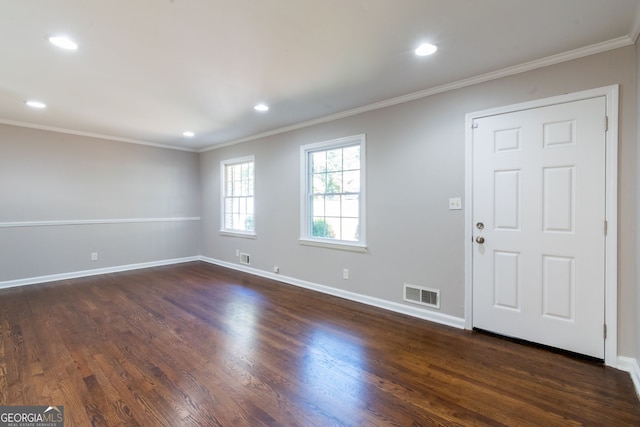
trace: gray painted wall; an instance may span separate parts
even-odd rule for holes
[[[441,313],[464,318],[464,211],[448,211],[448,197],[464,196],[464,175],[465,113],[614,84],[621,84],[620,102],[619,223],[619,353],[631,356],[636,355],[635,290],[635,147],[636,91],[635,50],[632,46],[520,74],[327,123],[201,153],[202,195],[202,255],[236,264],[235,249],[251,253],[252,267],[269,272],[278,264],[282,275],[402,304],[403,283],[441,289]],[[367,140],[367,191],[368,252],[364,254],[299,245],[300,175],[299,149],[301,145],[365,132]],[[219,201],[220,193],[219,161],[252,154],[256,157],[256,240],[220,235]],[[342,280],[342,268],[350,268],[350,280]]]
[[[200,253],[199,221],[164,221],[144,222],[153,218],[200,217],[199,154],[5,125],[0,125],[0,282],[42,276],[194,256]],[[25,222],[82,221],[106,219],[105,223],[88,224],[21,226]],[[136,222],[110,223],[110,221],[135,218]],[[90,261],[91,252],[98,252],[98,261]]]

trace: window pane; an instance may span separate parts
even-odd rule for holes
[[[344,172],[343,177],[344,182],[343,184],[344,192],[360,192],[360,171],[358,170],[356,171],[350,171]]]
[[[233,181],[233,196],[238,196],[242,195],[242,181]]]
[[[327,186],[326,193],[332,194],[341,193],[342,191],[342,172],[327,173]]]
[[[327,196],[325,200],[325,216],[340,217],[341,215],[341,196]]]
[[[343,164],[344,170],[353,170],[360,169],[360,146],[353,146],[349,147],[343,148],[344,166]]]
[[[323,217],[325,214],[325,197],[323,196],[314,196],[312,199],[312,209],[311,209],[313,217]]]
[[[342,196],[342,217],[356,218],[360,217],[359,216],[359,197],[356,195],[349,195],[345,196]]]
[[[227,196],[229,196],[233,195],[233,178],[232,167],[228,166],[226,167],[225,182],[225,191]]]
[[[233,227],[231,228],[238,230],[242,230],[241,223],[242,225],[241,219],[241,215],[237,213],[235,213],[232,220],[233,222]]]
[[[230,180],[232,183],[237,180],[239,179],[239,175],[237,165],[229,165],[230,175]]]
[[[340,240],[342,240],[341,226],[340,221],[341,223],[341,218],[325,217],[326,225],[329,234],[326,236],[329,238],[334,238]]]
[[[311,172],[315,174],[316,173],[322,173],[326,171],[326,152],[322,151],[316,152],[310,154],[312,168]]]
[[[231,195],[232,193],[232,168],[226,165],[225,170],[225,191],[227,195]]]
[[[342,226],[342,239],[349,241],[359,241],[359,220],[356,218],[343,218],[341,222]]]
[[[254,212],[254,201],[253,197],[249,197],[251,198],[247,198],[247,213],[249,214],[253,214]]]
[[[326,151],[326,166],[328,172],[337,171],[342,171],[342,153],[343,149],[341,148]]]
[[[255,231],[254,220],[254,216],[252,215],[247,215],[245,222],[245,230],[248,231]]]
[[[324,217],[314,217],[312,227],[312,233],[311,233],[313,237],[326,238],[334,238],[335,234],[334,230],[328,224]]]
[[[314,174],[313,177],[313,186],[312,193],[315,194],[324,194],[326,191],[326,174]]]

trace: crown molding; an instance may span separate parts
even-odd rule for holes
[[[17,121],[2,119],[0,119],[0,124],[4,124],[14,126],[47,131],[74,135],[100,139],[155,147],[160,148],[183,151],[196,152],[199,150],[189,148],[148,142],[139,140],[120,137],[76,130],[49,126]]]
[[[558,54],[480,75],[401,96],[392,98],[352,109],[283,127],[222,143],[212,145],[201,149],[182,147],[175,145],[162,144],[115,136],[17,121],[0,119],[0,124],[2,124],[101,139],[174,150],[200,153],[288,132],[349,117],[368,112],[458,89],[490,81],[565,62],[635,44],[640,34],[640,5],[632,28],[629,35]]]
[[[287,126],[246,137],[200,149],[200,153],[242,143],[312,126],[333,121],[368,112],[458,89],[498,79],[557,64],[616,49],[634,44],[640,32],[640,14],[634,27],[634,36],[625,36],[558,54],[469,78],[397,97],[338,113],[333,114]]]
[[[636,13],[635,17],[634,24],[628,37],[632,40],[633,44],[635,44],[638,39],[640,35],[640,5],[639,3]]]

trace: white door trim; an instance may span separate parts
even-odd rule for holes
[[[619,84],[604,87],[506,106],[466,114],[465,127],[465,197],[467,209],[465,211],[465,329],[473,329],[472,296],[472,260],[473,248],[472,237],[473,233],[472,224],[473,214],[471,200],[473,200],[473,156],[472,145],[473,139],[472,124],[474,119],[529,109],[605,96],[608,121],[608,129],[606,136],[605,214],[608,227],[605,243],[605,319],[607,327],[607,335],[605,341],[605,365],[616,367],[618,362],[617,333],[617,243],[618,225],[617,221],[618,199],[618,108]]]

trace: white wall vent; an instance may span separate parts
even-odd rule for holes
[[[404,284],[404,300],[415,303],[439,309],[440,307],[440,291],[438,290],[415,286],[414,285]]]
[[[241,253],[239,254],[240,258],[240,263],[242,264],[249,265],[250,263],[250,255],[246,253]]]

